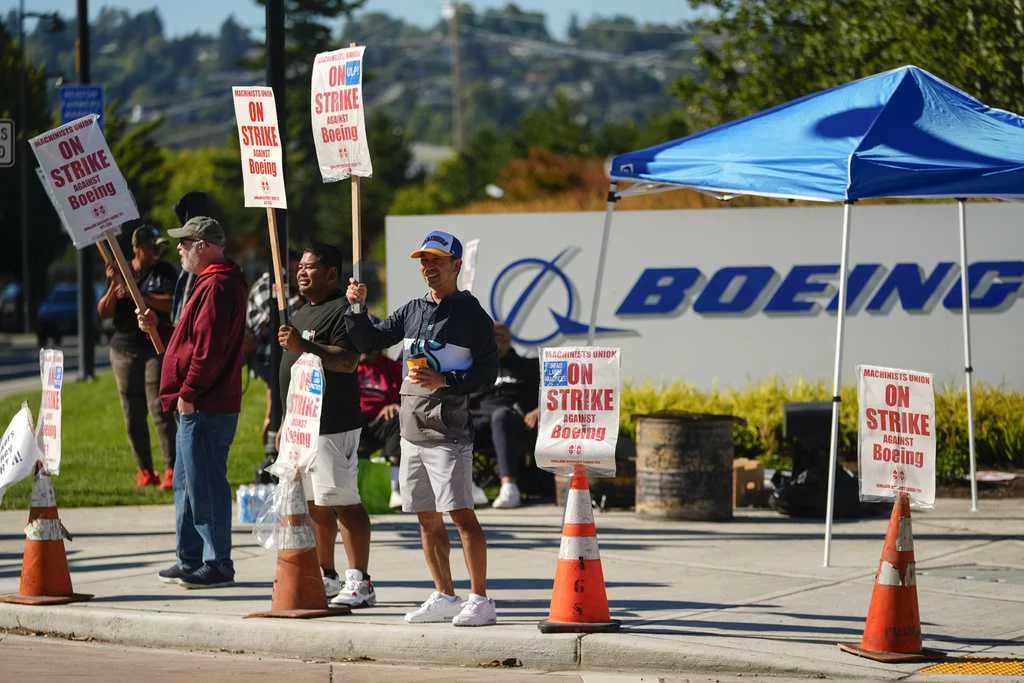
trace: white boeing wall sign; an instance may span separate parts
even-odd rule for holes
[[[622,347],[622,379],[632,382],[685,380],[700,387],[745,385],[771,377],[830,382],[834,360],[842,218],[842,206],[828,207],[615,212],[599,303],[595,345]],[[851,223],[846,328],[843,358],[844,383],[853,384],[856,364],[917,368],[935,374],[937,387],[964,382],[957,206],[946,204],[853,206]],[[593,298],[604,213],[577,213],[387,217],[387,298],[392,308],[427,291],[409,254],[429,230],[444,229],[466,241],[480,238],[473,291],[492,317],[507,322],[519,350],[538,355],[541,346],[585,345]],[[1024,391],[1024,363],[1020,353],[1024,330],[1024,205],[980,202],[967,204],[967,235],[971,313],[972,363],[977,381]]]

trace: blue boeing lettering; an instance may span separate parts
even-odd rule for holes
[[[751,308],[776,274],[775,270],[768,266],[736,266],[723,268],[716,272],[694,304],[694,311],[703,314],[741,314]],[[736,292],[732,293],[736,282],[740,283]],[[727,294],[732,294],[729,298],[725,298]]]
[[[649,268],[642,273],[616,312],[616,315],[666,315],[675,312],[683,303],[687,293],[703,276],[698,268]]]
[[[917,263],[897,263],[867,306],[867,310],[872,313],[887,312],[891,306],[891,299],[896,293],[904,310],[916,312],[929,310],[934,302],[934,298],[940,286],[955,266],[950,262],[940,262],[927,279],[923,279],[923,270]]]
[[[1021,288],[1024,275],[1024,261],[993,261],[991,262],[977,262],[968,266],[969,304],[971,309],[981,309],[998,310],[1010,304]],[[944,308],[960,311],[962,305],[961,279],[959,277],[943,300]],[[983,292],[979,295],[976,290],[983,286]]]
[[[771,299],[765,307],[764,311],[770,314],[799,313],[818,312],[821,304],[797,298],[805,294],[817,294],[824,293],[832,287],[829,283],[810,280],[817,275],[836,275],[838,271],[838,265],[797,265],[792,269],[782,282]]]
[[[615,312],[617,316],[661,316],[675,314],[688,299],[693,299],[693,311],[701,315],[748,314],[761,310],[770,315],[816,314],[823,310],[834,314],[838,306],[838,264],[802,264],[793,266],[773,291],[771,282],[779,274],[770,266],[727,266],[713,273],[702,288],[705,273],[694,267],[664,268],[647,268],[639,276]],[[955,278],[956,266],[953,262],[939,262],[928,272],[917,263],[897,263],[889,270],[877,263],[857,264],[850,270],[847,281],[847,310],[851,310],[859,300],[868,300],[866,311],[873,313],[885,313],[897,303],[906,312],[928,312],[939,300],[947,310],[959,310],[961,303],[959,278]],[[970,305],[974,311],[999,311],[1011,306],[1024,290],[1024,261],[982,261],[969,265]],[[768,298],[762,309],[756,304]]]

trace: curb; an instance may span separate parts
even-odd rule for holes
[[[858,662],[838,663],[807,656],[779,655],[779,662],[770,661],[761,653],[730,646],[646,637],[640,634],[545,634],[516,627],[496,627],[456,629],[443,624],[419,625],[386,625],[354,621],[350,618],[310,620],[246,619],[235,616],[201,616],[181,613],[128,611],[76,605],[56,607],[37,607],[0,603],[0,629],[20,629],[76,639],[88,639],[127,646],[270,656],[287,659],[340,661],[367,660],[390,663],[473,667],[503,665],[541,671],[676,672],[711,674],[878,679],[905,677],[913,670]]]
[[[87,638],[129,646],[254,654],[296,659],[355,660],[364,658],[383,662],[449,665],[473,667],[514,660],[510,665],[539,670],[577,669],[579,665],[579,639],[574,635],[547,636],[540,634],[525,636],[502,627],[460,628],[456,637],[451,626],[443,624],[394,626],[334,619],[312,621],[209,616],[197,618],[193,614],[126,611],[74,606],[51,609],[0,603],[0,629],[22,629],[80,639]]]

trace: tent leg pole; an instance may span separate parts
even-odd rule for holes
[[[617,183],[611,182],[607,198],[607,206],[599,255],[595,285],[587,337],[587,346],[594,346],[600,293],[602,284],[611,226],[615,204],[618,200],[617,189]]]
[[[837,313],[837,324],[833,381],[832,409],[830,439],[824,556],[822,565],[829,568],[834,505],[841,398],[841,373],[843,340],[847,292],[847,267],[849,244],[849,233],[851,218],[852,204],[848,201],[844,206],[839,287]]]
[[[962,314],[967,421],[969,452],[969,462],[971,497],[971,512],[978,512],[977,499],[976,458],[974,430],[973,394],[972,379],[973,371],[971,355],[970,322],[970,288],[967,255],[966,228],[966,201],[962,198],[957,198],[960,250]]]

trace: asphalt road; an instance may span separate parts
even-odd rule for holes
[[[381,681],[414,681],[418,683],[608,683],[746,681],[751,679],[726,676],[675,676],[586,672],[543,672],[508,669],[495,662],[494,667],[465,668],[391,665],[363,661],[354,662],[299,661],[226,653],[200,653],[183,651],[134,648],[101,643],[72,641],[57,638],[0,633],[0,658],[4,662],[0,679],[14,681],[74,681],[104,683],[115,681],[144,680],[148,683],[179,683],[183,681],[215,681],[222,682],[287,681],[291,683],[329,683],[335,681],[350,683],[377,683]]]
[[[38,377],[39,369],[39,350],[33,335],[3,335],[0,339],[0,384],[13,380],[18,380],[31,377]],[[77,337],[67,337],[62,340],[60,347],[65,355],[65,372],[69,377],[76,376],[79,368],[79,353]],[[96,370],[109,367],[108,346],[96,344],[94,357]]]

